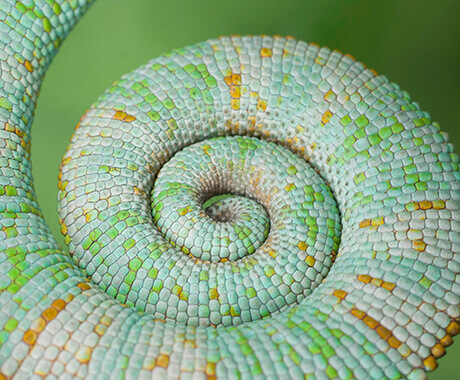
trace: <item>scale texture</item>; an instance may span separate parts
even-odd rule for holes
[[[85,0],[0,0],[0,151],[0,378],[208,378],[392,378],[424,378],[459,331],[459,162],[445,133],[399,87],[348,55],[289,38],[273,37],[224,37],[184,48],[153,60],[113,84],[80,120],[62,164],[59,182],[60,218],[68,249],[61,250],[45,222],[34,192],[30,156],[30,132],[37,95],[45,72],[62,41],[91,3]]]

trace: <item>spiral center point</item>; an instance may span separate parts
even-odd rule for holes
[[[252,254],[263,245],[270,231],[270,219],[266,207],[257,198],[257,192],[254,186],[236,186],[245,172],[240,167],[241,155],[221,157],[218,152],[225,152],[230,143],[225,139],[218,139],[193,145],[176,154],[159,172],[152,194],[152,211],[155,223],[165,238],[182,251],[199,260],[213,262],[235,261]],[[242,148],[243,156],[247,156],[249,148]]]

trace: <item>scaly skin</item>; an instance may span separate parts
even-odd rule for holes
[[[399,87],[346,55],[289,38],[249,37],[222,38],[188,47],[158,58],[114,83],[82,118],[63,161],[59,186],[61,224],[69,252],[60,250],[43,218],[33,188],[30,159],[30,129],[37,96],[44,73],[61,42],[90,4],[85,0],[1,1],[0,166],[0,377],[95,378],[207,378],[422,378],[434,368],[459,329],[459,243],[458,160],[444,133]],[[227,192],[234,195],[214,202],[207,199]]]

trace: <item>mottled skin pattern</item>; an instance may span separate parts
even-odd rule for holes
[[[400,88],[347,55],[290,38],[248,37],[221,38],[178,50],[156,59],[111,85],[81,120],[63,161],[59,183],[60,218],[69,251],[61,251],[43,218],[33,188],[30,159],[30,129],[41,80],[59,45],[90,4],[85,0],[0,0],[0,122],[0,378],[207,378],[424,378],[459,331],[459,247],[458,159],[443,132]],[[234,194],[213,203],[213,195]]]

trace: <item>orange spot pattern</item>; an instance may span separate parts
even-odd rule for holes
[[[126,114],[126,113],[121,111],[117,111],[113,117],[113,119],[122,121],[131,122],[137,119],[135,118],[137,117],[130,115]]]
[[[406,345],[402,346],[402,342],[395,337],[392,332],[370,316],[365,312],[355,307],[354,307],[349,311],[352,315],[361,320],[369,327],[376,331],[381,338],[387,341],[390,347],[397,349],[402,356],[408,358],[412,352]],[[453,320],[446,328],[446,335],[437,341],[439,342],[433,346],[431,350],[431,355],[427,357],[422,361],[426,371],[432,371],[438,367],[437,359],[445,355],[446,352],[445,347],[450,346],[453,342],[452,337],[460,333],[460,324]],[[392,283],[385,282],[381,279],[372,277],[367,275],[359,275],[358,280],[365,283],[371,283],[377,286],[380,286],[390,291],[394,289],[396,285]],[[337,288],[332,294],[341,302],[345,299],[348,293]]]
[[[33,322],[31,327],[25,333],[23,337],[24,342],[29,345],[29,351],[32,349],[36,342],[40,333],[44,330],[47,324],[57,317],[59,313],[64,309],[66,305],[74,299],[74,295],[68,293],[66,299],[58,299],[53,302],[52,305],[43,311],[40,317],[39,317]],[[85,290],[89,289],[91,287],[86,283],[81,283],[77,285],[80,289]]]
[[[388,291],[392,291],[395,287],[396,286],[394,283],[386,282],[379,278],[372,277],[368,275],[358,275],[358,280],[362,282],[367,284],[370,283],[376,286],[381,287],[388,290]]]
[[[333,116],[331,112],[329,110],[327,111],[323,114],[321,121],[322,125],[323,126],[328,123],[332,116]]]
[[[354,307],[349,311],[357,318],[361,320],[369,327],[375,330],[382,339],[386,340],[391,347],[395,348],[399,348],[402,343],[393,335],[391,331],[386,328],[373,318],[368,315],[363,311]],[[403,356],[407,357],[412,351],[408,350],[406,351],[400,352]]]
[[[230,75],[225,77],[225,81],[230,88],[230,94],[232,98],[231,101],[231,105],[232,109],[237,110],[240,108],[240,99],[239,101],[241,94],[241,75],[239,74],[233,73]]]

